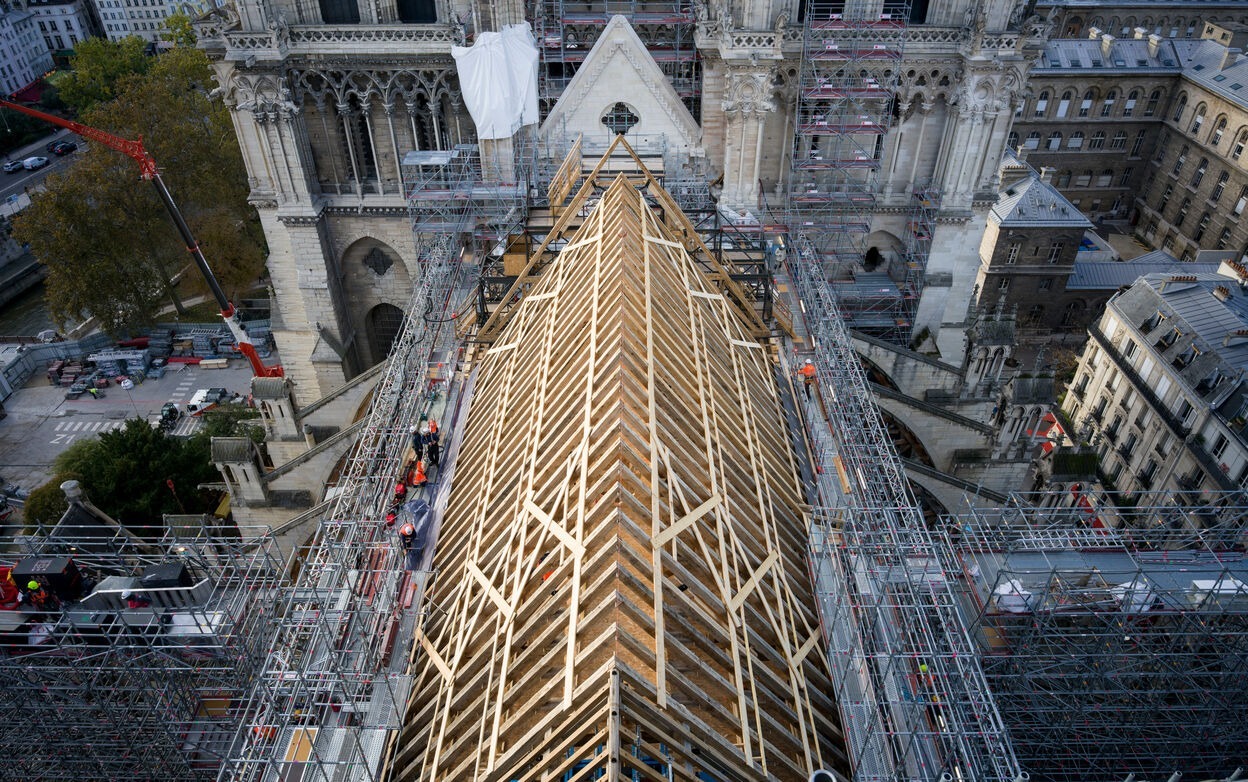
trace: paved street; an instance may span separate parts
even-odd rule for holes
[[[232,359],[228,368],[221,370],[205,370],[194,367],[169,372],[161,379],[149,379],[129,392],[115,385],[106,389],[104,398],[92,399],[88,394],[76,400],[64,399],[65,388],[51,386],[45,376],[39,375],[4,403],[9,416],[0,422],[0,475],[5,483],[16,484],[27,490],[36,488],[51,477],[51,465],[56,456],[72,443],[123,426],[126,419],[137,417],[147,420],[157,415],[166,402],[177,402],[182,408],[195,392],[202,388],[220,387],[245,395],[249,393],[252,372],[244,359]],[[179,436],[189,436],[199,427],[200,419],[185,415],[173,433]]]

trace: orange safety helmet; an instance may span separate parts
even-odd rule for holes
[[[409,523],[405,523],[400,529],[400,535],[405,536],[409,536],[414,535],[415,530],[413,524]]]

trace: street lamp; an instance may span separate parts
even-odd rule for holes
[[[136,414],[136,418],[142,418],[136,403],[133,399],[131,392],[134,387],[134,382],[128,378],[124,378],[119,385],[125,390],[134,410]]]

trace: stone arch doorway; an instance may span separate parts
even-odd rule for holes
[[[387,358],[402,329],[404,322],[404,313],[400,308],[391,304],[383,303],[375,306],[369,311],[366,320],[366,327],[371,353],[375,359],[375,364]]]

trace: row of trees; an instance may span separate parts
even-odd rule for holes
[[[71,61],[73,71],[60,82],[59,96],[82,123],[128,139],[140,138],[161,167],[163,176],[228,294],[234,295],[260,278],[266,254],[263,233],[254,209],[249,205],[245,170],[227,108],[208,97],[213,75],[205,53],[183,44],[157,55],[147,55],[145,41],[133,37],[117,42],[95,38],[81,43]],[[45,179],[46,192],[34,194],[32,205],[14,219],[14,235],[48,266],[47,301],[55,318],[72,323],[87,314],[95,315],[106,332],[116,335],[136,331],[154,322],[162,309],[172,302],[181,311],[181,298],[174,282],[189,266],[187,253],[153,189],[139,180],[137,163],[120,153],[92,142],[64,172]],[[207,291],[197,273],[190,271],[180,287],[182,294]]]

